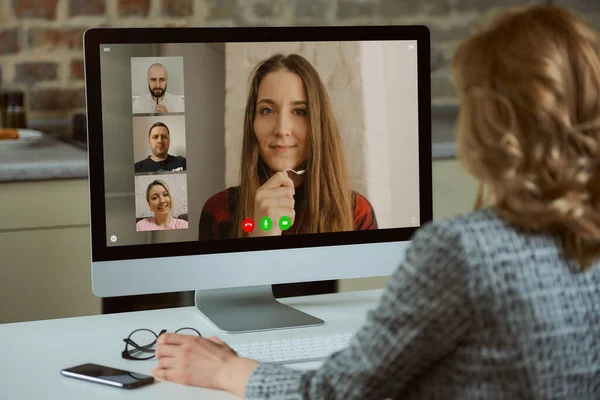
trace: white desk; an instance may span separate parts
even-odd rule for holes
[[[325,320],[325,324],[319,327],[283,330],[244,334],[223,334],[207,320],[193,307],[93,316],[0,325],[0,397],[4,399],[103,399],[107,398],[148,399],[232,399],[236,397],[223,392],[183,386],[163,381],[144,387],[126,390],[65,377],[60,374],[61,369],[89,362],[147,374],[156,366],[156,359],[144,361],[122,360],[121,353],[124,348],[123,338],[136,328],[147,328],[159,332],[162,328],[172,332],[180,327],[191,326],[199,330],[205,337],[216,336],[230,343],[235,343],[355,331],[361,326],[368,310],[374,308],[382,290],[364,291],[283,299],[280,301]],[[290,364],[292,368],[308,369],[316,367],[320,363]]]

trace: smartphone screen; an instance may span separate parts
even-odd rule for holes
[[[118,369],[95,364],[89,363],[62,370],[61,373],[66,376],[124,388],[132,388],[148,384],[154,382],[154,378],[151,376]]]

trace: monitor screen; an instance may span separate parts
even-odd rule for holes
[[[86,88],[88,115],[93,262],[140,260],[170,260],[174,257],[265,254],[286,249],[345,248],[379,243],[406,242],[420,225],[431,219],[431,142],[429,64],[429,33],[426,27],[381,27],[214,28],[92,29],[85,36]],[[272,283],[289,281],[275,276]],[[334,279],[340,274],[333,272],[327,276]]]

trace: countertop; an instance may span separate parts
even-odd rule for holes
[[[0,182],[62,179],[87,178],[88,174],[88,159],[86,150],[57,139],[49,135],[44,135],[43,139],[29,146],[10,149],[0,149]]]

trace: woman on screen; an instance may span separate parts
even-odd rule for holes
[[[247,398],[308,399],[598,399],[600,394],[600,46],[599,35],[566,9],[538,5],[506,13],[458,47],[452,64],[461,102],[458,130],[459,157],[486,190],[480,193],[480,209],[464,215],[430,223],[418,230],[377,306],[346,349],[332,355],[316,370],[302,371],[239,357],[219,339],[167,334],[158,338],[156,377],[190,385],[221,389]]]
[[[159,180],[155,180],[148,185],[146,192],[146,199],[149,206],[155,217],[145,218],[136,223],[136,231],[148,231],[172,229],[188,229],[188,222],[182,219],[176,218],[171,215],[172,199],[170,191],[166,182]]]
[[[337,127],[327,92],[316,70],[307,60],[296,54],[287,55],[277,54],[260,63],[253,72],[245,113],[241,165],[241,185],[215,194],[204,204],[199,225],[199,240],[211,239],[271,236],[286,234],[332,232],[378,229],[373,208],[366,198],[351,190],[341,136]],[[263,216],[271,218],[267,231],[258,226],[250,234],[244,231],[243,221],[252,218],[257,225],[264,222]]]

